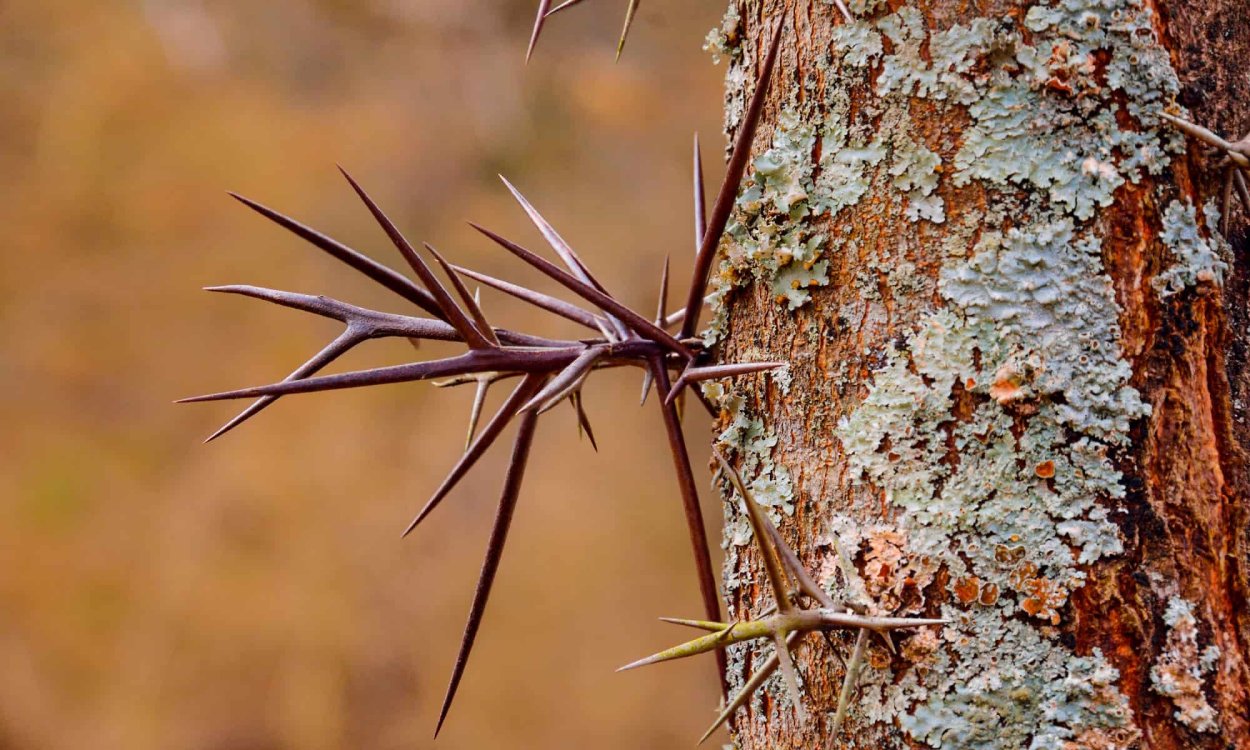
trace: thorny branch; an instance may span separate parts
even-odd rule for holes
[[[758,619],[730,623],[660,618],[665,621],[709,631],[709,634],[631,663],[617,671],[623,671],[715,650],[719,654],[727,645],[759,639],[768,639],[774,643],[775,652],[747,681],[742,691],[732,699],[701,739],[700,744],[735,713],[777,668],[781,669],[799,722],[807,721],[792,653],[805,634],[840,629],[858,629],[858,636],[846,672],[831,730],[835,736],[842,724],[861,669],[868,635],[873,632],[890,643],[888,634],[894,630],[944,624],[943,619],[877,617],[855,612],[833,600],[810,576],[757,503],[735,468],[717,451],[714,456],[742,499],[774,598],[774,606]],[[801,607],[803,599],[811,600],[816,606]]]
[[[450,290],[374,199],[346,171],[342,174],[418,278],[420,284],[331,238],[257,202],[235,195],[247,206],[433,316],[417,317],[373,311],[328,298],[245,286],[214,287],[210,290],[247,296],[338,320],[346,327],[340,335],[281,382],[185,399],[190,402],[251,398],[256,400],[208,439],[216,438],[246,421],[284,395],[442,378],[441,386],[474,383],[476,390],[464,454],[404,532],[406,536],[426,519],[513,421],[519,427],[481,573],[435,734],[444,723],[465,670],[498,569],[540,415],[566,399],[577,411],[579,429],[591,433],[580,395],[585,381],[598,370],[627,366],[642,368],[656,389],[675,466],[707,620],[720,621],[720,603],[698,500],[698,492],[681,428],[678,395],[688,390],[710,408],[693,384],[703,380],[747,375],[782,366],[775,362],[711,366],[701,341],[693,336],[706,290],[709,271],[744,173],[777,56],[782,26],[777,24],[750,108],[743,120],[710,221],[704,218],[701,168],[695,144],[695,222],[699,253],[683,311],[667,314],[668,268],[663,274],[657,314],[652,320],[619,301],[596,279],[585,262],[513,185],[504,182],[564,267],[482,227],[471,225],[489,239],[554,280],[597,312],[453,264],[427,243],[424,248],[451,283]],[[490,286],[543,310],[574,321],[597,335],[580,340],[552,339],[492,326],[461,276]],[[465,344],[466,352],[449,358],[327,375],[316,374],[362,342],[377,338],[453,341]],[[816,618],[786,606],[777,617],[778,632],[837,626],[847,615],[830,611]],[[522,380],[476,438],[484,397],[492,383],[516,376]],[[530,51],[546,16],[581,0],[551,9],[542,1]],[[703,650],[715,650],[741,639],[731,631]],[[638,0],[630,0],[625,34],[637,12]],[[722,654],[720,661],[722,687],[726,686]]]

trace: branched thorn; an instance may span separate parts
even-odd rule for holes
[[[504,548],[540,415],[566,400],[573,404],[579,429],[596,445],[581,395],[588,378],[598,370],[628,366],[641,368],[657,392],[692,545],[706,619],[720,620],[720,606],[697,490],[674,396],[701,379],[739,376],[777,367],[780,363],[747,363],[713,366],[700,340],[692,336],[706,292],[708,270],[739,187],[767,93],[782,29],[778,25],[748,113],[744,117],[710,226],[703,223],[701,199],[694,210],[700,250],[685,309],[667,313],[668,269],[662,274],[659,310],[654,317],[637,312],[607,290],[572,247],[510,182],[503,181],[558,259],[559,265],[483,227],[472,225],[491,241],[561,285],[581,301],[575,304],[453,264],[431,246],[415,247],[360,184],[344,172],[347,181],[418,279],[414,280],[289,217],[249,199],[234,195],[243,204],[411,303],[429,317],[378,312],[328,298],[245,286],[214,287],[211,291],[243,295],[340,321],[344,332],[280,382],[186,399],[190,402],[251,398],[256,400],[208,439],[218,438],[286,395],[426,380],[441,386],[475,385],[465,449],[445,479],[403,532],[407,535],[432,513],[512,423],[517,425],[511,457],[477,587],[438,723],[439,729],[447,717],[476,638]],[[489,321],[476,294],[469,294],[462,277],[505,293],[535,307],[579,324],[589,335],[580,339],[549,338],[497,327]],[[363,342],[381,338],[459,342],[466,346],[464,353],[441,359],[327,375],[317,373]],[[489,386],[507,379],[519,379],[511,394],[479,431],[478,427]],[[718,654],[722,690],[726,692],[724,653]],[[696,160],[696,196],[702,196],[702,184]],[[542,3],[539,28],[550,3]],[[698,389],[689,389],[710,409]],[[440,281],[435,265],[450,283]]]
[[[708,631],[706,635],[631,663],[617,671],[623,671],[721,649],[735,643],[764,639],[774,643],[774,654],[760,666],[700,739],[700,744],[735,713],[773,673],[780,668],[800,723],[806,718],[792,654],[805,634],[842,629],[855,629],[859,633],[851,658],[848,662],[832,730],[835,736],[842,724],[861,669],[868,635],[874,633],[888,640],[888,634],[895,630],[944,624],[945,620],[902,617],[878,617],[866,615],[836,601],[810,576],[755,500],[736,469],[717,451],[714,456],[742,499],[774,598],[774,604],[759,619],[729,622],[660,618],[664,621]]]

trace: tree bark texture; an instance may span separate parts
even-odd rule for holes
[[[789,360],[790,370],[712,385],[707,391],[721,406],[718,440],[804,561],[830,591],[882,614],[944,616],[950,623],[896,638],[897,655],[874,643],[845,728],[831,738],[830,723],[853,633],[805,640],[797,653],[810,720],[801,726],[777,676],[736,716],[735,740],[740,748],[1250,748],[1247,453],[1247,216],[1237,211],[1228,241],[1218,231],[1220,172],[1197,147],[1156,117],[1167,110],[1237,139],[1250,129],[1250,8],[1240,0],[1196,4],[1164,0],[851,1],[852,24],[827,0],[739,0],[708,42],[727,63],[726,127],[735,131],[773,24],[786,23],[785,43],[753,163],[724,243],[710,336],[724,361]],[[732,617],[756,616],[772,602],[741,506],[722,477],[716,486],[725,502],[725,591]],[[772,646],[730,648],[730,682],[739,687]]]

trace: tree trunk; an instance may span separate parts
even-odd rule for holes
[[[789,360],[791,369],[709,388],[722,409],[718,438],[805,563],[831,591],[885,615],[944,615],[950,623],[898,638],[896,656],[874,642],[845,727],[831,739],[830,723],[853,634],[806,640],[797,653],[810,718],[801,726],[777,676],[736,716],[736,744],[749,748],[1250,748],[1247,481],[1247,270],[1218,231],[1220,171],[1156,114],[1167,109],[1236,139],[1250,128],[1250,11],[1242,0],[1214,0],[1202,8],[1180,0],[898,1],[849,0],[855,23],[845,23],[831,0],[743,0],[733,4],[710,45],[728,60],[726,124],[734,132],[773,24],[786,23],[786,39],[754,162],[725,241],[711,337],[724,361]],[[726,525],[724,586],[733,617],[759,614],[771,600],[741,507],[722,481]],[[737,689],[772,646],[731,647],[730,682]],[[1234,219],[1234,242],[1246,252],[1244,213]]]

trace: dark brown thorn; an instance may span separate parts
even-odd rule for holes
[[[296,309],[369,329],[369,338],[402,337],[414,341],[420,339],[447,341],[463,341],[458,331],[445,321],[379,312],[359,307],[329,297],[300,294],[244,285],[208,287],[207,291],[241,295]],[[524,347],[557,348],[577,346],[579,342],[549,339],[497,328],[495,333],[503,341],[511,345]]]
[[[667,323],[667,304],[669,284],[670,262],[670,257],[666,254],[663,266],[660,284],[660,289],[657,302],[656,325],[660,327],[665,327]],[[645,405],[651,389],[653,378],[649,369],[644,371],[640,400],[640,406]]]
[[[744,685],[741,691],[728,703],[716,720],[699,740],[699,745],[704,742],[722,725],[733,716],[737,709],[742,707],[750,698],[767,680],[780,665],[780,655],[775,651],[751,676]],[[794,632],[787,635],[787,643],[791,644],[800,637],[800,633]]]
[[[643,337],[662,345],[689,360],[693,353],[665,331],[603,292],[570,275],[534,253],[476,224],[470,223],[473,228],[526,262],[611,315],[615,316]]]
[[[588,268],[572,248],[553,227],[516,188],[503,175],[498,176],[564,264],[572,276],[606,295],[611,296],[591,273]],[[610,322],[621,338],[628,338],[629,331],[618,321],[609,316]]]
[[[441,267],[464,304],[473,320],[476,328],[491,345],[499,347],[500,343],[492,327],[481,308],[479,299],[469,292],[454,269],[436,249],[427,243],[425,246]]]
[[[707,229],[707,222],[704,175],[699,137],[697,131],[694,136],[693,175],[695,246],[696,258],[702,245]]]
[[[799,686],[797,671],[791,654],[787,646],[786,641],[780,633],[774,633],[773,638],[774,645],[779,658],[779,662],[798,720],[802,723],[806,722],[806,712],[803,705],[802,696]]]
[[[562,300],[459,266],[453,266],[454,270],[497,290],[526,302],[532,305],[577,323],[591,330],[600,331],[599,318],[593,314]]]
[[[644,406],[648,398],[653,382],[653,377],[649,369],[644,371],[641,395],[639,405]]]
[[[519,352],[508,350],[474,350],[459,356],[445,359],[364,370],[279,383],[181,399],[177,403],[188,403],[325,391],[414,381],[465,374],[505,370],[525,372],[549,372],[566,366],[575,356],[568,350],[555,350]]]
[[[684,387],[693,383],[707,380],[733,377],[776,369],[787,366],[785,362],[761,362],[759,363],[735,363],[702,367],[688,367],[674,384],[674,388],[667,398],[668,402],[674,400]]]
[[[351,248],[255,201],[234,193],[228,193],[232,197],[268,219],[279,225],[384,287],[438,318],[443,319],[445,315],[431,296],[406,277]]]
[[[360,332],[350,327],[314,356],[289,375],[285,381],[299,380],[314,374],[334,361],[362,341],[364,337]],[[207,438],[204,442],[209,443],[224,435],[263,410],[277,400],[279,396],[266,396],[257,400]]]
[[[597,346],[587,348],[556,376],[523,407],[523,411],[545,411],[559,401],[568,396],[571,391],[578,386],[583,377],[607,352],[605,348]]]
[[[615,60],[619,61],[636,15],[640,0],[629,0],[623,29],[617,47]]]
[[[540,0],[537,14],[526,54],[526,63],[528,64],[534,51],[552,2],[552,0]]]
[[[579,426],[579,438],[583,431],[591,444],[594,451],[598,452],[597,441],[592,426],[584,409],[584,404],[581,391],[579,389],[573,391],[570,397],[570,402],[575,410]]]
[[[714,206],[697,255],[685,309],[685,317],[679,338],[687,338],[693,334],[697,326],[712,264],[720,241],[731,214],[749,159],[755,133],[762,115],[778,53],[784,22],[780,20],[773,34],[770,46],[752,99],[741,124],[724,180]]]
[[[524,412],[520,417],[518,430],[490,538],[462,640],[434,734],[437,738],[445,721],[461,680],[477,634],[500,562],[517,501],[536,427],[538,416],[535,412]]]
[[[658,356],[651,359],[651,370],[655,383],[658,405],[663,416],[682,501],[706,618],[713,621],[720,621],[720,600],[713,572],[696,482],[681,427],[680,419],[673,405],[663,403],[663,396],[669,392],[671,384],[666,366]],[[729,692],[727,676],[727,660],[723,649],[719,648],[715,651],[723,698],[727,699]]]
[[[655,324],[662,327],[665,324],[667,316],[667,302],[669,285],[670,259],[666,254],[663,266],[660,284],[660,289],[658,297]]]
[[[719,450],[714,448],[713,454],[722,469],[742,498],[747,511],[748,519],[751,525],[779,611],[787,614],[795,608],[786,593],[790,588],[781,568],[777,553],[773,546],[771,537],[768,533],[765,525],[767,520],[738,472],[724,457]]]
[[[458,461],[431,497],[406,528],[402,536],[407,537],[441,502],[486,452],[525,403],[542,387],[545,377],[541,375],[528,375],[516,387],[487,424],[480,435]]]
[[[451,297],[447,290],[437,278],[429,267],[386,214],[380,208],[376,203],[350,175],[340,167],[340,171],[398,250],[415,272],[443,312],[443,318],[453,325],[472,349],[483,349],[491,347],[490,342],[477,330]]]

